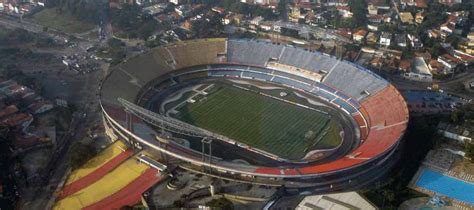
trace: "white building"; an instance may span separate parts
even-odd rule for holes
[[[381,36],[380,37],[379,44],[382,46],[386,46],[386,47],[390,46],[392,37],[392,34],[387,32],[382,32]]]

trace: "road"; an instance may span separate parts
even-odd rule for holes
[[[54,98],[58,97],[66,99],[68,103],[76,105],[81,116],[85,113],[85,117],[74,116],[70,124],[68,132],[58,142],[57,148],[43,174],[40,175],[42,182],[21,190],[21,199],[18,205],[21,209],[49,209],[54,202],[54,192],[65,176],[69,168],[67,161],[67,156],[70,145],[74,142],[83,139],[88,128],[101,122],[97,97],[99,86],[99,82],[106,72],[109,64],[101,63],[99,71],[95,71],[88,74],[76,74],[71,71],[65,69],[60,65],[51,65],[58,69],[42,69],[42,74],[34,74],[26,69],[25,74],[33,77],[43,83],[44,87],[44,97],[49,98]],[[75,42],[78,46],[71,48],[67,47],[62,49],[50,48],[32,48],[32,52],[52,54],[58,57],[76,54],[88,57],[89,53],[85,51],[90,47],[98,44],[98,40],[91,41],[74,35],[66,34],[51,29],[45,34],[42,26],[25,21],[19,22],[18,20],[8,16],[0,15],[0,26],[10,29],[22,28],[30,32],[44,34],[56,40],[65,40],[72,36],[77,38]],[[107,36],[101,43],[106,43]],[[111,32],[110,28],[106,31]]]

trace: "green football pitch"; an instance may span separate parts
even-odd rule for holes
[[[339,145],[341,140],[338,134],[340,130],[336,123],[327,115],[316,111],[301,107],[252,92],[228,85],[219,85],[213,87],[208,95],[196,97],[194,103],[187,103],[176,110],[180,112],[175,117],[183,121],[222,135],[244,144],[273,154],[285,159],[294,160],[301,160],[307,152],[308,148],[330,148]]]

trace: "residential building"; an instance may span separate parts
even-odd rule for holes
[[[415,21],[418,25],[419,24],[423,23],[424,20],[426,16],[426,13],[424,12],[418,12],[417,14],[416,12]]]
[[[461,62],[460,60],[447,53],[443,54],[444,55],[439,56],[437,60],[445,66],[445,69],[449,72],[447,73],[451,73]]]
[[[339,14],[344,18],[349,18],[353,16],[353,12],[352,14],[351,9],[349,6],[337,6],[336,9],[337,9]]]
[[[407,24],[413,24],[413,19],[414,21],[413,15],[409,12],[400,12],[399,15],[401,22]]]
[[[361,29],[357,31],[353,34],[353,40],[359,42],[363,42],[364,39],[368,32],[366,30],[362,29]]]
[[[38,114],[43,113],[50,110],[54,108],[54,106],[51,102],[47,101],[37,101],[28,106],[28,108],[32,114]]]
[[[383,46],[387,47],[391,45],[392,35],[391,33],[386,32],[382,32],[382,33],[379,40],[379,44],[382,46]]]

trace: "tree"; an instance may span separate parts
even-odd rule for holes
[[[474,144],[472,143],[466,142],[464,146],[464,152],[466,153],[466,157],[472,162],[474,162]]]
[[[206,203],[205,205],[211,207],[213,209],[234,210],[234,207],[232,203],[232,202],[227,199],[223,197],[222,198],[216,199],[214,199]]]
[[[73,169],[78,168],[84,164],[90,159],[96,155],[97,153],[96,149],[90,144],[86,144],[79,142],[75,142],[71,147],[69,151],[70,151],[68,158],[68,159],[69,164]]]
[[[361,27],[365,27],[367,23],[367,4],[365,0],[350,0],[349,2],[349,6],[351,7],[353,15],[352,21],[353,25],[354,28]]]

